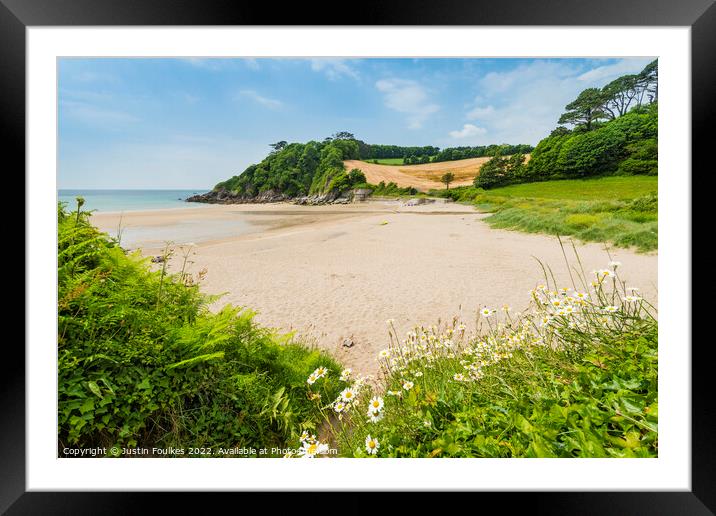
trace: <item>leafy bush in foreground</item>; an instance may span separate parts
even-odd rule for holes
[[[203,307],[212,299],[200,294],[192,278],[185,274],[167,275],[166,269],[151,271],[146,260],[135,254],[129,256],[112,240],[89,224],[85,213],[67,213],[61,206],[58,211],[58,438],[61,447],[127,446],[186,447],[255,447],[283,446],[304,428],[314,428],[319,416],[305,394],[306,376],[320,365],[337,372],[337,364],[324,354],[301,346],[253,324],[251,311],[228,307],[213,315]],[[337,381],[322,384],[327,397],[335,394]]]
[[[413,457],[654,457],[658,455],[657,349],[658,339],[657,324],[649,305],[619,279],[616,261],[606,269],[594,272],[593,281],[567,289],[548,284],[532,291],[532,309],[514,317],[506,306],[499,317],[496,310],[485,307],[480,312],[482,327],[469,336],[465,325],[455,320],[445,327],[416,328],[400,342],[390,321],[391,346],[379,354],[384,376],[380,391],[375,391],[360,381],[347,388],[352,392],[350,403],[342,396],[323,409],[333,409],[339,419],[337,435],[343,456]]]

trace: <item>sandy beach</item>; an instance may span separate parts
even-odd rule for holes
[[[333,353],[341,362],[364,374],[377,372],[376,354],[389,343],[385,320],[393,319],[400,334],[417,325],[429,325],[458,316],[473,328],[477,309],[484,307],[498,308],[507,303],[516,313],[528,306],[530,289],[545,282],[537,258],[551,267],[561,286],[572,286],[562,252],[555,237],[491,229],[472,207],[450,203],[405,206],[401,201],[375,201],[348,205],[306,206],[283,204],[201,206],[191,209],[126,212],[122,216],[123,238],[131,238],[130,248],[141,248],[144,254],[158,254],[165,240],[195,244],[190,271],[208,270],[200,289],[209,294],[226,294],[210,307],[215,310],[227,303],[248,307],[258,312],[257,322],[283,331],[295,331],[298,336]],[[639,287],[645,298],[657,304],[657,254],[639,254],[623,249],[610,249],[612,259],[621,261],[620,274],[629,286]],[[602,244],[577,245],[586,272],[605,267],[610,260]],[[91,221],[101,229],[116,235],[120,213],[96,213]],[[177,271],[181,257],[175,254],[170,263],[170,271]],[[349,348],[341,346],[345,338],[351,338],[355,344]],[[572,253],[567,253],[572,265],[577,266]]]

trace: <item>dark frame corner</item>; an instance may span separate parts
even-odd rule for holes
[[[713,0],[606,0],[591,3],[568,0],[545,0],[538,2],[504,0],[500,2],[447,0],[440,2],[382,2],[368,0],[351,21],[358,25],[523,25],[579,26],[600,25],[643,26],[690,26],[692,39],[692,168],[707,171],[713,168],[708,129],[715,118],[716,64],[716,7]],[[308,18],[305,4],[285,5],[278,9],[268,4],[191,0],[146,0],[140,3],[116,0],[0,0],[0,49],[2,68],[0,76],[0,130],[5,158],[12,156],[17,169],[25,170],[25,33],[28,26],[129,25],[277,25],[291,24],[332,25],[336,20]],[[712,437],[715,408],[708,394],[713,391],[709,357],[710,338],[692,344],[692,450],[692,492],[563,493],[514,493],[509,495],[510,507],[517,501],[532,513],[565,514],[716,514],[716,442]],[[0,441],[2,456],[0,472],[0,512],[11,514],[125,514],[143,510],[150,498],[148,493],[29,493],[25,486],[25,357],[22,349],[7,339],[6,349],[18,355],[5,361],[0,398],[3,414]],[[164,511],[187,512],[187,494],[150,495],[161,498]],[[342,505],[366,506],[364,495],[354,493],[342,497]],[[479,494],[482,504],[488,496],[503,504],[506,498],[498,493]],[[26,194],[24,181],[20,188]],[[245,508],[247,499],[240,502]]]

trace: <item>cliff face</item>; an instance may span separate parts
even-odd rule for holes
[[[255,203],[262,203],[281,202],[291,199],[285,194],[271,190],[266,191],[254,196],[243,194],[238,194],[222,188],[219,188],[203,194],[198,194],[187,198],[185,202],[193,202],[217,204],[232,204]]]

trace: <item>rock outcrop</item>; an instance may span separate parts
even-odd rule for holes
[[[238,194],[225,189],[217,189],[206,193],[194,195],[187,198],[185,202],[193,202],[217,204],[236,204],[290,202],[301,205],[343,204],[347,204],[356,200],[365,200],[368,196],[364,190],[353,190],[342,193],[336,190],[324,193],[292,198],[282,193],[270,190],[261,193],[255,196],[251,196],[244,194]],[[356,196],[355,192],[361,192]]]
[[[218,189],[202,194],[198,194],[187,198],[185,202],[194,202],[218,204],[233,204],[256,203],[267,203],[282,202],[291,199],[284,194],[273,190],[269,190],[262,192],[256,196],[251,196],[243,194],[239,194],[223,189]]]

